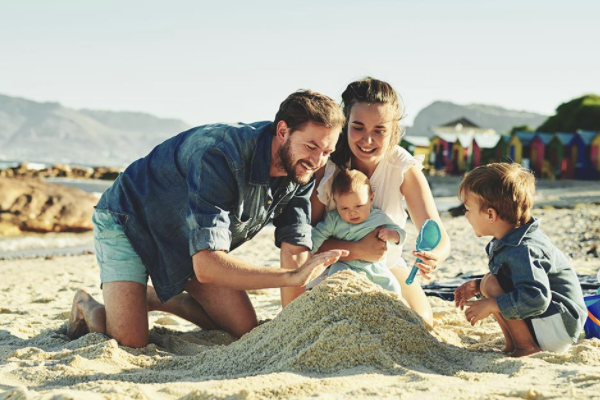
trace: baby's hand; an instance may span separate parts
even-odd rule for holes
[[[392,229],[386,228],[381,228],[379,231],[378,235],[379,239],[383,240],[384,241],[390,241],[397,244],[400,240],[400,236],[398,232],[398,231]]]

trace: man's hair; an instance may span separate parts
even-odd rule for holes
[[[381,104],[385,104],[390,106],[393,113],[392,117],[394,121],[393,127],[387,151],[391,152],[397,144],[398,145],[403,134],[403,130],[398,123],[404,117],[404,106],[400,97],[394,89],[389,83],[371,77],[367,77],[350,83],[342,94],[342,106],[346,120],[339,139],[337,143],[335,152],[332,153],[331,160],[341,168],[346,165],[351,156],[351,151],[348,144],[348,125],[351,111],[353,106],[358,103]]]
[[[343,167],[334,179],[332,185],[332,194],[334,197],[345,194],[358,191],[362,187],[366,185],[368,188],[369,195],[372,195],[372,191],[369,179],[365,174],[358,170],[352,170],[344,168]]]
[[[472,194],[477,198],[480,209],[493,208],[502,220],[518,226],[528,223],[531,218],[531,213],[535,192],[535,179],[532,172],[515,163],[494,163],[477,167],[465,175],[458,189],[458,197],[464,202],[467,194]]]
[[[285,121],[290,130],[290,133],[303,128],[306,124],[310,122],[324,126],[328,128],[343,127],[345,118],[340,106],[331,98],[320,93],[309,90],[300,90],[293,93],[282,102],[271,127],[271,133],[275,135],[278,122]]]

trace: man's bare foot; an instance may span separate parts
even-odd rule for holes
[[[90,295],[84,290],[80,289],[76,293],[73,300],[71,312],[67,328],[67,336],[71,339],[76,339],[90,332],[98,332],[105,333],[106,329],[106,318],[105,309],[103,305],[99,303]]]
[[[537,346],[533,347],[523,348],[516,348],[511,354],[510,352],[510,357],[516,357],[514,358],[520,357],[527,356],[543,351]]]
[[[510,345],[508,342],[502,350],[501,349],[502,353],[511,353],[515,351],[515,349],[514,344],[510,343]]]
[[[67,328],[67,335],[71,340],[76,339],[90,332],[86,323],[81,306],[83,302],[85,302],[90,295],[86,292],[81,289],[76,292],[73,300],[72,307]]]

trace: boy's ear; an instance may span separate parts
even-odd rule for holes
[[[494,222],[499,218],[496,210],[490,207],[486,210],[486,214],[488,221],[488,222],[492,223]]]

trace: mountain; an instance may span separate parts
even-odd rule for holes
[[[0,95],[0,159],[19,160],[37,162],[75,164],[105,166],[124,166],[145,155],[155,146],[170,137],[189,128],[185,122],[174,119],[163,119],[147,114],[135,112],[119,112],[71,109],[54,102],[41,103],[14,97]]]
[[[417,136],[434,136],[431,127],[435,126],[439,126],[454,120],[464,117],[473,122],[482,128],[490,128],[494,129],[499,133],[509,132],[514,126],[528,125],[534,129],[542,124],[549,116],[529,112],[512,110],[507,109],[497,106],[477,104],[461,105],[445,101],[436,101],[419,112],[415,118],[413,126],[407,128],[407,134]]]

